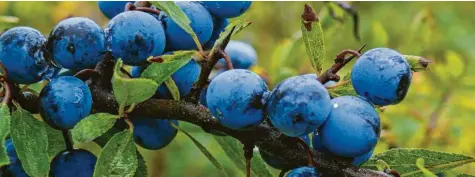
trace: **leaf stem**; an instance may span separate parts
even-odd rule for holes
[[[231,58],[228,56],[224,50],[220,49],[219,52],[221,56],[225,59],[227,65],[227,69],[229,70],[233,69],[233,66]]]

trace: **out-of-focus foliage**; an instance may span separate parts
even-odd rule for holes
[[[406,99],[397,106],[388,106],[380,114],[383,126],[382,137],[374,153],[379,153],[395,147],[421,147],[441,151],[458,153],[475,156],[475,70],[472,62],[475,58],[475,24],[471,15],[475,10],[475,3],[469,2],[351,2],[359,13],[361,42],[354,39],[353,32],[353,24],[351,17],[341,12],[336,13],[345,20],[341,22],[329,18],[328,11],[323,2],[253,2],[249,11],[236,19],[246,19],[254,23],[232,39],[247,41],[254,46],[258,52],[258,73],[268,73],[271,88],[281,80],[293,75],[313,72],[300,36],[300,17],[305,3],[310,3],[320,17],[325,37],[325,54],[324,69],[331,65],[336,54],[343,49],[356,49],[366,43],[366,49],[377,47],[387,47],[395,49],[404,54],[422,56],[433,61],[432,65],[428,72],[415,73]],[[98,9],[96,2],[0,2],[0,16],[16,16],[21,20],[17,23],[0,23],[0,30],[20,25],[33,27],[47,35],[57,22],[69,16],[84,16],[92,19],[102,26],[107,25],[107,20]],[[147,162],[150,176],[220,176],[221,174],[192,143],[185,135],[179,133],[176,139],[167,147],[158,151],[150,151],[139,148]],[[192,134],[218,159],[230,176],[244,176],[241,170],[237,169],[212,136],[203,132],[199,127],[184,123],[180,126]],[[471,164],[452,170],[451,174],[464,173],[475,174],[475,165]],[[98,155],[99,147],[93,143],[79,146],[91,150]],[[351,62],[339,75],[344,76],[352,66]],[[279,171],[272,169],[276,176]]]

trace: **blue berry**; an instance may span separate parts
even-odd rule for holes
[[[151,150],[157,150],[162,148],[168,145],[175,137],[177,133],[177,129],[176,129],[170,125],[170,120],[169,120],[135,117],[131,119],[134,126],[134,139],[137,144],[144,148]],[[174,124],[178,125],[178,121],[174,120],[171,120]]]
[[[384,106],[398,103],[404,99],[406,95],[411,82],[412,74],[410,67],[403,55],[391,49],[385,48],[375,48],[364,53],[356,62],[351,73],[351,80],[354,88],[358,95],[365,97],[371,102],[376,105]]]
[[[209,11],[214,16],[220,18],[231,18],[236,17],[241,15],[248,10],[252,3],[252,1],[204,1],[202,2]]]
[[[180,93],[180,97],[183,97],[187,95],[190,91],[194,83],[198,80],[200,72],[201,72],[201,66],[193,59],[192,59],[185,65],[179,69],[174,73],[171,76],[177,86]],[[158,92],[161,98],[169,99],[173,98],[170,91],[168,89],[165,84],[161,84],[158,89]]]
[[[320,176],[316,170],[316,168],[312,167],[304,166],[306,167],[302,167],[296,168],[289,172],[286,177],[318,177]]]
[[[192,59],[185,65],[179,69],[174,73],[171,76],[177,86],[180,93],[180,97],[183,97],[187,95],[190,91],[193,85],[198,79],[201,70],[201,66],[193,59]],[[173,98],[170,91],[168,89],[164,83],[163,83],[158,87],[157,92],[159,98],[167,99],[171,99]],[[139,78],[145,67],[139,66],[134,66],[132,67],[131,68],[131,76],[135,78]]]
[[[103,56],[106,50],[105,45],[105,35],[103,30],[93,21],[87,18],[79,17],[72,17],[59,22],[51,32],[48,41],[48,48],[52,58],[55,61],[65,68],[79,70],[94,67],[99,61],[103,59]]]
[[[268,89],[266,84],[263,79],[256,74],[250,71],[241,69],[233,69],[225,72],[213,78],[208,88],[206,100],[208,107],[213,115],[225,126],[234,129],[240,129],[259,124],[263,121],[264,117],[263,105],[261,100],[262,96]]]
[[[46,40],[44,36],[37,30],[29,27],[16,27],[8,30],[0,36],[0,60],[7,70],[9,79],[19,84],[32,84],[45,79],[49,79],[55,76],[60,69],[51,64],[51,62],[47,61],[44,56]]]
[[[368,161],[371,157],[373,155],[374,149],[371,150],[371,151],[363,155],[357,157],[353,160],[352,164],[356,166],[359,166],[363,164]]]
[[[234,68],[237,69],[248,69],[254,65],[257,64],[257,54],[253,47],[250,45],[246,43],[239,41],[230,41],[226,47],[225,50],[226,53],[230,58]],[[222,65],[226,65],[224,59],[220,59],[218,64]]]
[[[52,80],[43,88],[40,94],[40,108],[39,108],[41,116],[45,122],[55,129],[72,129],[80,120],[89,115],[92,107],[92,95],[87,85],[80,79],[70,76],[62,76]]]
[[[55,156],[51,163],[51,166],[49,174],[50,177],[64,177],[68,176],[85,177],[89,177],[93,176],[95,166],[97,159],[95,155],[90,152],[86,150],[80,149],[75,149],[73,150],[68,150],[61,152]]]
[[[379,138],[380,132],[380,122],[379,117],[374,107],[366,101],[358,97],[350,96],[343,96],[332,99],[331,104],[332,105],[330,113],[327,120],[321,128],[319,134],[320,132],[321,139],[326,149],[339,156],[348,157],[357,157],[366,154],[374,148]]]
[[[219,37],[220,33],[223,32],[228,25],[229,24],[229,20],[227,19],[213,18],[213,31],[210,38],[208,42],[204,45],[203,46],[205,50],[211,50],[214,45],[214,44]]]
[[[200,104],[201,104],[206,107],[207,107],[207,102],[206,98],[207,92],[207,88],[205,88],[201,91],[200,98]]]
[[[127,11],[116,16],[108,23],[108,31],[106,35],[107,43],[114,57],[120,58],[128,65],[142,65],[146,63],[146,59],[151,56],[157,56],[162,54],[165,48],[166,41],[165,34],[162,24],[152,16],[146,13],[138,11]]]
[[[5,147],[9,158],[10,164],[6,166],[3,166],[0,170],[0,176],[7,176],[24,177],[28,177],[28,176],[24,170],[16,152],[15,148],[13,144],[12,139],[7,139],[5,142]]]
[[[196,34],[201,44],[205,44],[210,38],[213,31],[213,21],[212,17],[203,5],[199,3],[195,2],[183,1],[175,2],[183,11],[187,15],[191,22],[191,27]],[[195,49],[196,45],[194,41],[191,36],[187,33],[170,18],[165,15],[163,20],[165,24],[166,28],[167,47],[167,51],[186,50]]]
[[[99,8],[104,15],[108,18],[111,19],[117,15],[125,11],[125,5],[129,2],[134,3],[134,1],[98,1],[98,4]]]
[[[266,103],[266,110],[273,125],[284,134],[288,136],[295,137],[310,133],[324,123],[330,111],[331,104],[329,94],[323,85],[319,82],[317,80],[306,77],[298,76],[294,76],[283,81],[276,86],[271,93]]]

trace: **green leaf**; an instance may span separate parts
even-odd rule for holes
[[[114,95],[120,106],[122,110],[118,110],[122,115],[124,107],[135,103],[139,103],[144,101],[148,99],[154,95],[158,87],[158,84],[152,80],[148,79],[138,78],[136,79],[124,78],[120,76],[120,69],[122,65],[122,60],[118,59],[115,65],[113,80],[113,85]]]
[[[417,72],[423,71],[427,71],[430,63],[432,62],[424,58],[419,56],[409,55],[404,55],[404,56],[408,62],[410,66],[412,71]]]
[[[166,55],[160,56],[163,58],[165,62],[161,63],[153,63],[145,69],[141,76],[143,78],[149,79],[154,81],[158,84],[160,85],[161,84],[165,81],[174,73],[179,69],[188,63],[192,58],[192,57],[196,52],[192,51],[188,51],[186,52],[175,52],[174,55]]]
[[[91,141],[105,133],[111,128],[112,128],[115,123],[119,117],[119,116],[106,113],[97,113],[88,116],[80,121],[71,131],[72,138],[75,144],[83,143],[86,142]]]
[[[322,27],[318,18],[310,6],[306,6],[305,9],[303,16],[302,14],[301,28],[303,39],[306,49],[307,54],[310,59],[312,66],[317,72],[318,76],[321,72],[325,53],[325,48],[323,32]]]
[[[382,160],[377,160],[376,163],[376,167],[378,171],[383,171],[387,169],[390,169],[390,167],[387,163]]]
[[[270,72],[271,70],[270,76],[274,76],[281,72],[279,72],[279,68],[286,67],[295,66],[297,67],[291,67],[292,69],[295,68],[300,68],[296,66],[300,63],[304,63],[293,56],[297,55],[296,50],[300,47],[303,42],[301,35],[300,37],[290,39],[286,39],[282,41],[278,44],[277,45],[273,51],[272,56],[270,61],[272,62]]]
[[[425,168],[433,173],[437,173],[449,170],[462,165],[470,163],[475,162],[475,159],[471,157],[459,154],[443,152],[429,150],[423,149],[412,149],[410,148],[406,149],[400,148],[402,149],[392,149],[383,153],[377,154],[372,157],[369,161],[362,166],[363,168],[376,169],[376,160],[382,160],[388,164],[391,168],[399,172],[402,176],[409,177],[417,177],[423,174],[421,170],[416,166],[416,162],[418,158],[425,158]]]
[[[107,177],[126,176],[130,176],[134,175],[137,168],[137,156],[136,149],[132,133],[130,130],[125,130],[122,132],[118,133],[112,137],[108,143],[104,147],[99,156],[96,164],[94,173],[94,177]]]
[[[143,157],[139,151],[136,151],[138,163],[137,170],[135,172],[134,177],[148,177],[148,173],[146,163]]]
[[[231,159],[238,169],[242,170],[243,173],[246,174],[246,167],[243,149],[243,145],[238,141],[237,140],[230,137],[222,136],[214,136],[215,139],[222,148],[228,157]],[[251,162],[251,176],[268,177],[272,177],[273,175],[272,173],[267,166],[267,165],[260,156],[259,153],[254,153]]]
[[[48,140],[48,153],[49,161],[50,161],[60,152],[66,149],[64,138],[62,132],[53,128],[46,124],[44,124],[45,129],[46,129]]]
[[[0,16],[0,22],[5,23],[17,23],[19,22],[19,18],[18,17],[10,16]]]
[[[188,17],[176,3],[172,1],[150,1],[151,4],[156,6],[159,9],[164,12],[179,26],[191,36],[196,44],[199,50],[199,51],[203,51],[202,47],[197,36],[193,30],[190,25],[191,23],[190,19]]]
[[[475,177],[475,175],[467,174],[459,174],[455,177]]]
[[[20,107],[17,107],[17,109],[12,115],[11,134],[12,140],[16,150],[19,159],[22,163],[23,168],[28,175],[34,177],[38,177],[45,176],[48,174],[50,166],[49,167],[48,150],[48,138],[46,129],[44,123],[36,119],[28,112]]]
[[[226,27],[224,31],[220,33],[219,37],[215,42],[210,52],[212,55],[214,54],[217,47],[222,45],[226,42],[226,43],[230,41],[226,41],[226,40],[230,39],[230,37],[237,34],[245,28],[249,26],[252,23],[246,20],[238,20],[231,23]]]
[[[357,96],[357,94],[352,85],[351,78],[351,72],[348,72],[347,75],[344,76],[343,80],[336,84],[340,84],[342,84],[329,89],[328,88],[329,93],[332,97],[347,96],[347,95],[352,96]],[[340,83],[345,83],[343,84]]]
[[[180,100],[180,93],[178,87],[177,87],[175,82],[174,81],[171,77],[167,77],[169,78],[165,81],[166,88],[167,87],[171,94],[174,100]]]
[[[224,168],[210,152],[197,140],[191,135],[187,132],[178,126],[171,122],[169,124],[178,130],[183,133],[192,140],[192,141],[198,148],[208,159],[222,174],[222,176],[226,176],[227,177],[228,175],[224,169]]]
[[[5,140],[10,131],[11,118],[8,106],[3,104],[0,106],[0,139],[1,137],[0,146],[0,166],[8,165],[9,163],[9,158],[6,151],[4,144],[5,144]]]
[[[425,162],[423,158],[418,158],[416,161],[416,165],[419,169],[420,170],[421,170],[424,176],[425,177],[437,177],[437,176],[425,168],[424,165]]]

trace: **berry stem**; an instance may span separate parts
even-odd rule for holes
[[[227,69],[229,70],[233,69],[233,65],[231,60],[229,56],[228,56],[224,50],[221,50],[219,51],[221,56],[225,59],[227,65]]]
[[[67,150],[73,150],[74,148],[73,143],[69,130],[62,130],[62,132],[65,143]]]
[[[302,138],[299,137],[297,138],[300,145],[301,144],[305,148],[307,155],[307,166],[314,167],[316,167],[316,165],[314,161],[313,162],[313,157],[312,152],[310,148]]]
[[[137,6],[134,4],[130,2],[128,2],[125,6],[125,11],[131,11],[135,10],[144,12],[149,13],[155,14],[156,15],[160,15],[161,12],[159,10],[150,8],[151,7],[145,7]]]
[[[0,79],[2,83],[4,95],[2,102],[3,105],[7,105],[9,102],[11,98],[11,89],[9,84],[6,80],[6,78],[2,77]]]
[[[8,74],[6,69],[1,61],[0,62],[0,71],[1,71],[3,76],[5,79],[8,78]]]
[[[246,177],[250,177],[251,175],[251,160],[253,156],[253,149],[255,145],[251,142],[245,142],[243,147],[244,153],[246,164]]]
[[[284,169],[286,170],[281,170],[280,174],[279,172],[279,177],[284,177],[285,175],[289,170],[290,169]]]

